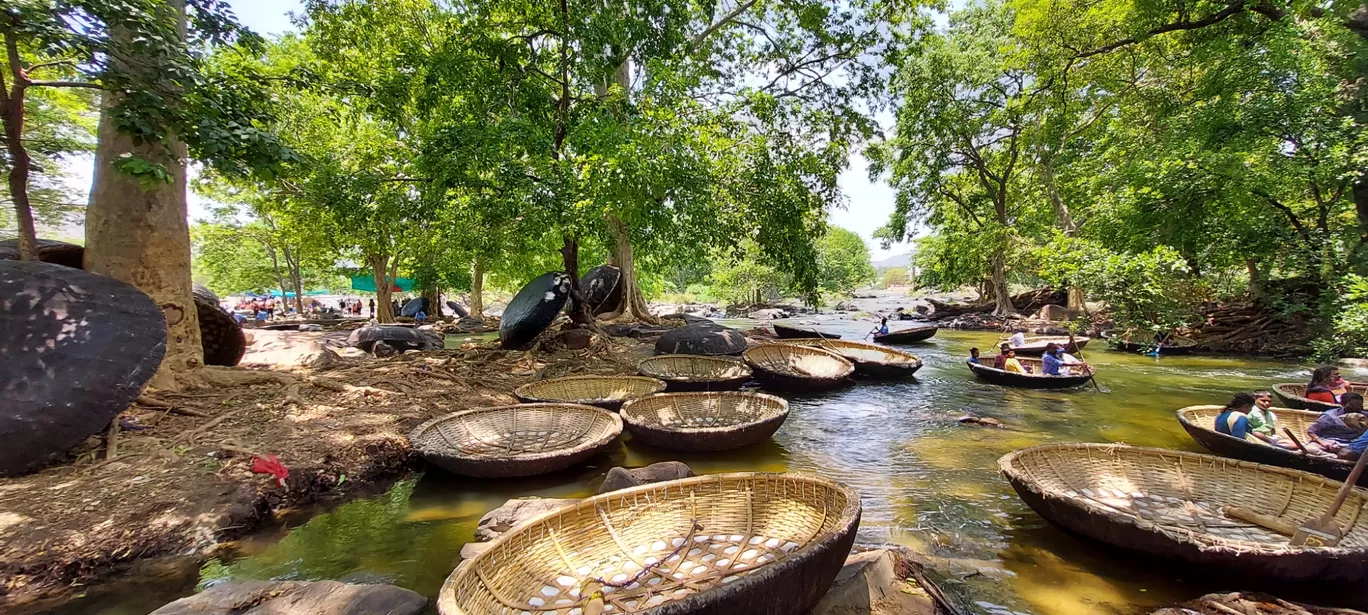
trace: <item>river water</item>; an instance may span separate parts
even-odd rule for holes
[[[1155,358],[1104,350],[1100,341],[1084,350],[1084,357],[1097,366],[1102,392],[1090,388],[1067,391],[1029,391],[980,384],[962,363],[970,347],[992,348],[997,335],[943,330],[929,342],[907,348],[926,362],[913,381],[880,384],[862,383],[834,393],[792,397],[789,420],[769,442],[742,450],[710,455],[682,455],[627,442],[592,465],[530,480],[468,481],[436,471],[398,483],[389,491],[286,523],[243,542],[232,561],[214,561],[200,568],[192,581],[116,593],[67,606],[60,612],[107,615],[139,614],[200,587],[227,579],[334,579],[397,584],[431,597],[458,561],[461,546],[472,539],[478,518],[513,496],[583,497],[591,494],[609,467],[679,459],[701,474],[734,471],[785,471],[817,474],[848,483],[860,491],[864,508],[860,542],[907,545],[938,559],[936,580],[970,613],[1055,615],[1136,613],[1140,607],[1184,601],[1210,591],[1234,589],[1225,581],[1178,575],[1167,567],[1071,536],[1046,523],[1019,500],[997,470],[997,458],[1014,449],[1055,441],[1115,442],[1200,451],[1176,422],[1173,411],[1186,405],[1225,402],[1234,392],[1305,379],[1305,366],[1277,362],[1197,356]],[[819,328],[858,340],[870,325],[857,321],[832,321]],[[1003,429],[962,426],[954,420],[967,413],[1003,420]],[[1255,589],[1278,591],[1263,583]]]

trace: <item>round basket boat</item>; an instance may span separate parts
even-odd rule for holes
[[[1289,408],[1321,412],[1339,405],[1311,399],[1305,397],[1307,386],[1304,384],[1292,383],[1273,384],[1273,392],[1282,403]],[[1348,382],[1348,391],[1368,396],[1368,382]]]
[[[820,348],[783,343],[779,344],[763,344],[746,350],[742,357],[765,387],[777,390],[821,390],[833,388],[844,383],[854,370],[853,363],[834,353]]]
[[[936,324],[925,326],[915,327],[894,331],[887,334],[876,334],[873,338],[875,342],[883,344],[910,344],[925,341],[935,336],[939,328]]]
[[[829,588],[850,552],[861,513],[858,493],[841,483],[791,474],[744,473],[703,476],[652,484],[592,497],[528,521],[490,543],[488,549],[459,566],[444,583],[436,599],[439,615],[533,614],[578,615],[582,613],[675,615],[802,614],[813,608]]]
[[[840,335],[824,333],[815,330],[797,327],[792,327],[775,323],[771,325],[777,338],[784,339],[841,339]]]
[[[1088,384],[1095,370],[1089,365],[1087,373],[1056,376],[1044,375],[1041,359],[1017,358],[1020,363],[1031,370],[1031,373],[1015,373],[995,368],[987,364],[966,363],[972,372],[981,380],[995,385],[1033,389],[1061,389],[1081,387]],[[1080,368],[1072,368],[1076,371]]]
[[[790,343],[821,348],[837,354],[853,363],[855,375],[871,378],[888,379],[911,377],[923,365],[922,361],[913,354],[879,345],[853,341],[831,340],[799,340]]]
[[[1039,446],[1013,452],[999,459],[999,468],[1022,499],[1043,517],[1064,528],[1114,546],[1138,551],[1167,560],[1180,560],[1212,570],[1290,582],[1360,582],[1368,578],[1368,516],[1361,514],[1368,499],[1368,490],[1354,489],[1335,519],[1346,534],[1336,547],[1290,547],[1290,536],[1226,515],[1233,506],[1248,509],[1295,528],[1326,512],[1341,484],[1322,476],[1284,468],[1193,453],[1119,445],[1066,443]]]
[[[1343,460],[1309,455],[1267,444],[1253,438],[1246,440],[1217,432],[1214,428],[1216,417],[1224,407],[1218,405],[1198,405],[1177,410],[1177,418],[1189,435],[1206,449],[1214,453],[1235,458],[1315,473],[1342,481],[1347,479],[1353,464]],[[1279,436],[1285,437],[1280,428],[1287,428],[1304,444],[1312,441],[1305,431],[1319,416],[1319,412],[1281,408],[1270,408],[1276,415],[1280,431]],[[1357,482],[1361,486],[1368,487],[1368,473]]]
[[[1189,338],[1169,337],[1159,348],[1159,355],[1184,355],[1192,353],[1198,347],[1198,341]],[[1126,340],[1122,338],[1109,338],[1108,343],[1113,349],[1128,352],[1153,352],[1157,346],[1156,342],[1134,341]]]
[[[574,404],[524,404],[520,405],[470,409],[432,419],[418,426],[408,435],[413,448],[430,463],[453,473],[474,477],[497,478],[532,476],[556,471],[581,463],[611,446],[622,430],[622,421],[616,414],[597,407]]]
[[[620,413],[625,426],[636,437],[653,446],[691,452],[706,452],[728,450],[750,445],[766,440],[776,432],[788,416],[788,405],[785,400],[768,394],[724,392],[669,393],[644,397],[626,402]]]
[[[658,379],[666,383],[666,390],[672,392],[701,391],[723,391],[736,390],[752,378],[752,370],[743,363],[735,359],[694,355],[660,355],[641,360],[636,367],[642,375]]]
[[[1020,356],[1042,356],[1048,344],[1053,343],[1065,349],[1066,353],[1076,353],[1087,345],[1091,338],[1080,336],[1074,336],[1072,344],[1069,336],[1036,336],[1025,338],[1025,345],[1010,347]]]
[[[666,384],[659,379],[640,376],[626,376],[583,375],[555,378],[527,384],[516,388],[513,394],[524,402],[547,402],[585,404],[615,411],[627,400],[664,391]]]

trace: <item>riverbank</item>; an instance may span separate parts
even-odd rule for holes
[[[208,559],[222,541],[241,536],[283,511],[388,481],[418,466],[405,436],[411,428],[431,417],[463,407],[517,403],[511,392],[516,386],[542,378],[581,373],[629,373],[650,348],[628,338],[598,339],[586,350],[551,349],[535,354],[500,350],[492,346],[410,354],[384,359],[342,358],[324,369],[285,371],[209,368],[190,379],[194,386],[180,393],[149,393],[125,414],[124,429],[115,435],[110,460],[104,440],[96,436],[72,453],[72,459],[27,476],[0,479],[0,609],[60,601],[80,591],[80,586],[114,574],[136,560],[172,554]],[[286,477],[252,471],[272,454],[287,471]]]

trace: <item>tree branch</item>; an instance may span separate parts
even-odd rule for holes
[[[1244,0],[1236,0],[1222,10],[1196,21],[1189,21],[1185,16],[1181,16],[1179,21],[1168,23],[1151,29],[1139,36],[1123,39],[1076,55],[1074,59],[1082,59],[1107,53],[1123,47],[1135,44],[1156,35],[1178,31],[1194,30],[1214,25],[1247,10]],[[1267,15],[1269,10],[1277,10],[1266,7],[1256,7],[1251,10]]]
[[[1288,219],[1300,236],[1309,244],[1311,240],[1310,234],[1288,205],[1283,204],[1265,191],[1256,189],[1253,193],[1263,199],[1268,203],[1283,213]]]
[[[28,81],[27,85],[31,87],[58,87],[81,88],[98,89],[103,90],[104,88],[101,84],[88,82],[66,81]]]
[[[696,35],[691,42],[688,50],[691,53],[711,35],[738,17],[754,5],[756,4],[757,0],[746,0],[737,5],[734,9]]]

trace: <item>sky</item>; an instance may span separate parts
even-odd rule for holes
[[[906,244],[893,245],[891,250],[881,250],[878,240],[873,239],[873,232],[885,224],[894,208],[893,190],[884,182],[871,183],[868,178],[865,159],[856,153],[851,158],[849,167],[839,176],[839,184],[847,198],[848,206],[830,211],[829,223],[857,232],[863,239],[875,261],[894,255],[909,252],[911,247]],[[286,33],[295,29],[289,18],[289,13],[302,11],[302,3],[297,0],[227,0],[240,21],[255,32],[265,35]],[[77,176],[73,178],[73,184],[90,186],[90,164],[75,164],[72,169]],[[204,201],[191,192],[189,199],[191,219],[199,219],[207,216]]]

